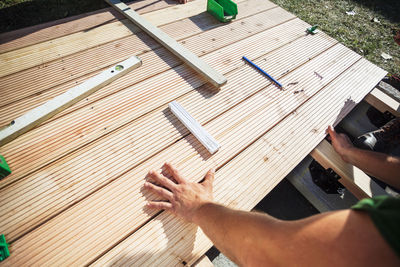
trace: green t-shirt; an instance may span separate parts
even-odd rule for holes
[[[396,198],[387,196],[378,196],[378,197],[362,199],[356,204],[351,208],[355,210],[360,210],[368,212],[373,222],[377,228],[384,238],[394,250],[398,257],[400,257],[400,198]]]

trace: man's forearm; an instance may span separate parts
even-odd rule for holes
[[[372,151],[364,150],[359,149],[354,147],[348,150],[345,155],[346,161],[353,165],[354,165],[371,175],[375,177],[396,188],[400,189],[400,159],[396,157],[391,156],[381,153]]]
[[[264,264],[277,260],[271,257],[274,253],[274,248],[279,247],[278,240],[275,242],[267,242],[274,239],[274,233],[281,232],[283,228],[291,222],[284,222],[276,219],[266,214],[252,213],[230,209],[215,203],[210,203],[202,206],[196,213],[194,219],[194,223],[198,224],[206,235],[210,238],[215,245],[221,252],[240,265],[257,265],[262,262]]]

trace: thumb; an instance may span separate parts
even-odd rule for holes
[[[206,185],[211,185],[211,187],[214,181],[215,171],[215,169],[214,168],[213,168],[209,170],[205,176],[203,184]]]

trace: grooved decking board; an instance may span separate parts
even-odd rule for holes
[[[273,126],[329,83],[358,60],[361,57],[340,45],[336,45],[324,53],[306,64],[301,68],[295,70],[280,80],[284,85],[295,81],[299,83],[286,91],[278,90],[274,85],[270,85],[208,123],[204,127],[220,141],[222,146],[219,152],[210,157],[201,145],[190,135],[184,139],[174,144],[125,174],[114,182],[96,192],[42,226],[34,230],[15,242],[11,248],[19,258],[15,257],[12,263],[19,264],[26,264],[46,262],[53,264],[86,264],[97,255],[108,250],[107,245],[117,243],[123,235],[125,236],[142,225],[155,212],[144,209],[145,197],[153,197],[149,194],[141,191],[142,181],[150,167],[160,166],[171,153],[177,155],[172,161],[177,163],[186,175],[191,170],[191,176],[197,177],[198,173],[214,164],[218,166],[228,161],[267,129]],[[25,246],[31,246],[30,242],[36,242],[38,250],[30,249],[32,255],[24,257]],[[293,94],[300,88],[307,88],[303,94]],[[76,236],[79,244],[74,240],[66,240],[66,236]],[[322,81],[313,73],[315,70],[323,77]],[[64,237],[65,242],[61,244],[56,239]],[[194,171],[193,166],[202,166]],[[42,236],[44,232],[48,233],[47,237]],[[139,196],[132,199],[128,196]],[[43,242],[47,247],[40,246]]]
[[[216,201],[235,208],[246,210],[250,210],[317,145],[325,136],[325,130],[328,126],[337,122],[337,117],[341,117],[349,112],[353,106],[348,104],[349,98],[355,103],[359,103],[372,87],[377,84],[385,73],[374,65],[365,60],[361,59],[309,101],[288,116],[273,128],[262,135],[253,143],[237,156],[217,171],[214,184],[214,193]],[[136,264],[145,266],[168,265],[179,265],[184,261],[190,264],[207,251],[211,246],[210,242],[200,229],[193,225],[185,224],[167,212],[163,212],[147,224],[127,238],[93,264],[95,266],[104,266],[110,264]],[[364,90],[352,90],[358,86]],[[184,174],[193,176],[189,170]],[[189,166],[195,169],[199,166]],[[201,174],[197,171],[196,176]]]
[[[193,69],[205,79],[216,87],[218,88],[226,84],[227,80],[223,75],[216,71],[210,66],[198,57],[192,52],[180,44],[164,32],[151,23],[146,19],[138,14],[124,3],[119,0],[105,0],[112,6],[125,16],[137,26],[149,35],[158,42],[164,47],[180,59],[187,65]]]
[[[175,127],[169,120],[176,121],[174,117],[168,118],[159,115],[166,110],[165,104],[150,114],[138,119],[115,132],[110,136],[100,139],[94,143],[62,159],[29,176],[29,180],[23,179],[5,190],[1,190],[0,205],[7,202],[7,209],[0,211],[0,218],[14,210],[14,215],[5,219],[0,225],[12,239],[25,232],[46,218],[82,197],[88,192],[123,173],[153,154],[176,141],[183,134],[188,133],[184,127],[179,127],[179,132],[175,132]],[[238,51],[246,52],[251,59],[259,58],[256,62],[262,66],[270,66],[274,69],[273,73],[276,77],[280,77],[305,63],[311,58],[323,52],[337,42],[325,35],[311,36],[301,36],[296,40],[294,34],[288,34],[298,28],[290,26],[284,29],[278,28],[266,31],[235,44],[228,50],[216,57],[224,60],[231,55],[231,64],[242,68],[226,75],[232,81],[232,85],[215,95],[211,89],[205,86],[187,96],[178,99],[202,124],[270,83],[265,78],[250,68],[244,67]],[[101,171],[109,157],[114,157],[114,167],[105,173]],[[260,58],[260,56],[278,47],[275,40],[279,36],[285,43],[292,42]],[[56,177],[59,182],[56,186],[41,178],[50,171],[50,177]],[[82,164],[81,160],[95,154],[97,160],[89,165]],[[251,85],[246,85],[247,90],[243,92],[243,87],[249,80],[253,80]],[[300,53],[295,52],[299,47],[308,47]],[[205,103],[204,95],[214,97]],[[134,144],[125,145],[127,140],[135,140]],[[98,173],[94,182],[91,173]],[[60,198],[61,194],[67,196],[74,195],[69,198]],[[146,147],[149,143],[153,144],[145,150],[140,148]],[[118,150],[118,158],[112,155]],[[12,223],[17,217],[19,224]],[[73,180],[75,185],[67,187]],[[268,44],[268,50],[261,44]],[[265,62],[277,62],[272,65]],[[25,196],[29,192],[29,199]],[[57,190],[60,186],[63,190]],[[244,76],[248,79],[240,78]]]
[[[101,71],[101,69],[125,59],[134,53],[141,57],[146,56],[146,52],[150,51],[161,46],[145,34],[141,32],[136,35],[132,35],[126,38],[112,42],[66,57],[61,60],[54,61],[46,64],[46,68],[33,68],[6,77],[0,78],[0,82],[3,86],[3,90],[7,93],[0,96],[0,125],[8,124],[17,115],[21,115],[28,110],[61,93]],[[174,38],[181,41],[189,50],[198,45],[195,42],[185,45],[186,39],[196,33],[200,33],[202,29],[207,30],[221,25],[207,13],[202,13],[194,19],[187,19],[180,21],[161,27],[161,29]],[[165,53],[165,49],[158,49],[156,53],[163,58],[157,58],[159,62],[150,62],[146,65],[147,59],[143,65],[155,68],[160,72],[165,71],[169,66],[173,67],[181,63],[179,60],[168,53]],[[237,19],[245,18],[256,13],[270,9],[268,5],[264,6],[260,5],[258,1],[247,1],[239,3],[239,7],[245,10]],[[108,94],[112,94],[116,90],[103,90],[104,94],[99,94],[99,97],[103,97]],[[81,103],[87,105],[96,99],[96,95],[90,98],[89,103],[85,101]],[[201,53],[195,53],[198,55],[208,53],[212,50],[207,49],[203,49]],[[228,27],[222,27],[226,30],[220,33],[226,36]],[[154,75],[152,72],[141,70],[144,74]],[[139,75],[134,76],[136,80],[146,78]],[[215,41],[218,48],[218,42],[221,38],[216,37]],[[228,28],[234,30],[238,28],[234,23],[233,28]],[[250,30],[252,25],[242,28]],[[76,105],[73,109],[80,107],[82,105]],[[267,27],[259,27],[260,31]],[[246,30],[241,32],[247,34]],[[264,14],[268,17],[269,13]],[[259,22],[265,21],[265,18]]]
[[[166,160],[173,161],[189,179],[198,180],[212,166],[218,167],[215,190],[217,200],[231,206],[249,210],[262,198],[323,139],[327,125],[336,123],[375,86],[386,73],[322,33],[306,36],[304,32],[308,25],[267,1],[250,0],[239,3],[240,18],[228,24],[216,23],[208,14],[193,10],[187,13],[199,15],[170,23],[161,28],[229,78],[223,91],[217,92],[167,52],[138,33],[107,42],[86,50],[80,50],[66,57],[72,76],[65,75],[59,70],[53,72],[55,87],[50,86],[52,80],[42,82],[43,87],[35,92],[35,81],[27,81],[44,70],[33,67],[19,72],[28,79],[19,79],[15,74],[0,78],[14,80],[17,86],[26,81],[28,89],[26,95],[15,93],[13,103],[0,109],[0,114],[11,108],[20,113],[18,106],[36,105],[53,94],[60,94],[75,82],[80,82],[105,68],[108,61],[91,55],[113,53],[113,45],[138,45],[137,51],[144,59],[143,72],[116,81],[115,85],[105,88],[88,100],[79,103],[53,120],[44,124],[0,149],[14,168],[12,175],[0,181],[0,227],[11,244],[11,256],[0,265],[81,265],[95,262],[98,266],[125,262],[131,265],[158,266],[193,264],[212,244],[195,226],[183,223],[167,213],[144,209],[144,203],[155,196],[141,189],[146,175],[150,169],[159,168]],[[177,99],[222,145],[221,150],[210,156],[203,147],[168,110],[167,103]],[[282,83],[285,90],[281,90],[259,73],[240,60],[244,54]],[[81,73],[73,68],[90,61],[96,66]],[[160,21],[173,21],[179,18],[173,14],[173,18],[160,17]],[[60,67],[57,59],[46,64]],[[160,9],[158,14],[166,14],[171,11]],[[78,32],[60,38],[73,38]],[[147,60],[158,66],[145,66]],[[34,93],[45,94],[42,98]]]
[[[10,32],[0,34],[0,52],[2,53],[13,50],[60,37],[80,31],[88,31],[100,25],[114,21],[117,19],[123,19],[123,16],[111,8],[105,8],[103,9],[62,19],[28,27]],[[151,0],[132,2],[129,6],[141,14],[147,13],[173,5],[177,5],[177,2],[173,0],[155,1]]]
[[[132,72],[92,95],[91,99],[95,98],[97,93],[106,92],[118,88],[122,89],[90,105],[68,114],[60,119],[46,124],[20,137],[11,144],[0,148],[0,153],[6,157],[8,162],[16,167],[14,172],[6,179],[0,181],[1,188],[48,162],[49,156],[48,147],[52,146],[52,159],[54,160],[67,153],[102,136],[163,104],[171,101],[178,96],[202,85],[204,81],[200,79],[186,66],[182,65],[128,87],[136,72]],[[298,19],[293,20],[292,16],[285,17],[286,12],[278,14],[281,18],[276,21],[288,22],[271,29],[270,33],[276,38],[279,38],[282,42],[303,36],[302,27],[307,27],[306,23],[299,23]],[[241,62],[239,54],[222,54],[224,58],[217,57],[222,52],[218,50],[204,56],[205,61],[222,73],[230,71],[237,66],[223,61],[230,59],[230,61]],[[232,44],[230,38],[226,38],[221,41],[223,45]],[[281,43],[271,40],[271,47],[278,47]],[[223,32],[223,26],[209,31]],[[241,40],[252,35],[237,35]],[[232,51],[229,45],[220,50]],[[280,35],[280,31],[286,31],[288,35],[284,36]],[[143,63],[142,69],[146,68],[145,58],[142,58]],[[29,156],[29,163],[23,158]],[[22,163],[24,168],[16,168]],[[210,38],[209,32],[203,32]],[[23,152],[29,149],[29,155]],[[211,45],[210,49],[217,48]],[[169,90],[172,86],[175,90]]]
[[[45,66],[46,63],[80,51],[84,50],[131,35],[133,33],[139,32],[139,28],[131,23],[127,20],[120,20],[122,21],[112,22],[88,31],[83,31],[75,33],[55,39],[4,53],[0,55],[0,77],[12,74],[30,67],[38,66]],[[204,0],[198,0],[189,3],[185,6],[181,5],[148,13],[142,15],[145,19],[149,20],[153,25],[158,26],[186,18],[190,16],[194,16],[205,11],[206,3]]]

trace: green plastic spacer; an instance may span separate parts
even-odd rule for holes
[[[217,19],[222,22],[228,22],[232,20],[233,19],[235,19],[238,12],[237,4],[230,0],[208,0],[207,5],[207,11],[211,14]]]
[[[10,256],[9,250],[8,247],[8,243],[7,245],[5,237],[2,233],[2,235],[0,235],[0,261],[4,261],[3,260]]]
[[[318,28],[317,30],[318,25],[315,25],[306,29],[306,32],[311,34],[315,34],[319,32]]]
[[[10,173],[11,175],[11,170],[8,165],[4,157],[0,155],[0,180],[5,177],[9,175]]]

